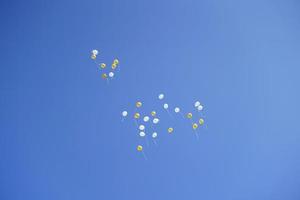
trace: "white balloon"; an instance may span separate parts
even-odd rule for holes
[[[150,118],[147,116],[146,116],[143,118],[144,122],[148,122]]]
[[[156,138],[157,136],[157,134],[158,133],[154,132],[153,131],[152,138]]]
[[[180,112],[180,108],[178,107],[177,107],[174,109],[175,113],[179,113]]]
[[[94,55],[98,55],[99,51],[98,53],[98,50],[92,50],[92,54]]]
[[[145,137],[146,133],[145,135],[145,132],[142,131],[138,134],[142,137]]]
[[[128,113],[127,111],[123,111],[122,114],[123,117],[125,117],[129,114]]]
[[[154,124],[156,124],[160,121],[159,120],[158,118],[154,118],[153,121]]]
[[[203,110],[203,106],[201,105],[200,105],[197,107],[198,111],[202,111]]]
[[[159,94],[158,98],[161,100],[164,98],[164,94]]]
[[[196,101],[194,105],[196,107],[200,106],[201,105],[199,101]]]
[[[109,72],[109,77],[111,77],[111,79],[114,75],[114,73],[113,72]]]
[[[143,131],[144,129],[145,131],[145,126],[144,125],[140,125],[139,128],[139,130]]]
[[[166,104],[163,105],[164,109],[168,109],[168,104],[164,103]]]

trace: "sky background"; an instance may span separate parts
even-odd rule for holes
[[[65,0],[39,1],[0,1],[0,59],[0,200],[73,200],[126,199],[151,200],[155,199],[224,200],[300,200],[300,135],[299,120],[300,12],[300,3],[296,0],[254,0],[250,1],[228,0],[143,1],[139,0],[123,1],[119,0],[101,1],[92,0],[78,1]],[[149,139],[149,145],[139,139],[132,117],[121,123],[121,111],[125,109],[132,115],[137,99],[144,103],[142,114],[155,108],[161,117],[157,147]],[[199,130],[199,141],[195,136],[188,121],[172,114],[173,118],[167,116],[157,98],[162,91],[165,95],[165,100],[172,109],[178,105],[185,112],[193,110],[193,103],[199,99],[203,105],[206,125]],[[120,70],[109,84],[102,80],[95,64],[90,58],[91,49],[100,49],[99,57],[108,64],[116,57],[121,61]],[[147,161],[136,150],[136,144],[144,144]],[[174,127],[174,135],[168,135],[165,128],[170,125]]]

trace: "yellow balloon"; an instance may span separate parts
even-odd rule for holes
[[[187,116],[187,118],[191,119],[192,117],[192,113],[188,113]]]
[[[105,73],[103,73],[102,76],[103,79],[106,79],[107,78],[107,74]]]
[[[101,63],[100,66],[103,70],[106,66],[106,64],[105,63]]]
[[[111,67],[113,68],[111,69],[116,69],[117,65],[118,64],[113,63]]]
[[[173,132],[173,128],[171,127],[169,128],[168,129],[168,133],[172,133]]]
[[[142,106],[142,103],[140,101],[136,103],[136,107],[138,108]]]
[[[92,56],[91,54],[91,59],[95,60],[96,59],[96,55],[94,53]]]
[[[198,128],[198,124],[194,123],[192,127],[193,127],[194,131],[195,130]]]
[[[139,145],[137,147],[137,151],[141,152],[143,150],[143,146]]]
[[[113,63],[117,65],[119,64],[119,60],[118,59],[114,59]]]
[[[134,116],[135,120],[136,119],[140,118],[140,114],[139,113],[135,113]]]
[[[199,119],[199,124],[202,125],[204,124],[204,119],[202,118]]]
[[[151,114],[154,118],[156,116],[156,112],[154,111],[152,111]]]

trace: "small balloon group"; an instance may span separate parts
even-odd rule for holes
[[[186,117],[191,120],[192,120],[192,128],[195,130],[199,128],[197,127],[204,125],[204,121],[203,117],[200,117],[198,121],[199,122],[194,122],[193,118],[193,114],[190,112],[188,113],[187,113]],[[198,112],[203,111],[204,106],[199,102],[201,101],[196,101],[194,104],[194,106]]]
[[[157,110],[161,108],[160,114],[164,114],[162,112],[167,112],[172,118],[172,112],[168,111],[171,107],[175,114],[180,114],[184,118],[185,118],[180,107],[176,106],[172,108],[168,102],[167,102],[163,93],[158,95],[158,101],[162,102],[162,106],[155,109],[149,112],[145,112],[143,109],[143,101],[136,101],[134,105],[134,110],[131,114],[137,128],[138,137],[144,140],[147,140],[147,138],[151,138],[155,144],[159,135],[156,130],[157,126],[160,121],[160,117],[158,117]],[[192,125],[192,129],[196,131],[198,128],[204,124],[204,119],[202,114],[200,114],[203,110],[203,106],[198,100],[193,104],[196,109],[197,113],[189,112],[186,113],[186,118],[190,120]],[[169,126],[165,132],[170,135],[174,133],[174,126]],[[122,121],[128,117],[129,113],[126,109],[122,113]],[[142,152],[144,151],[144,147],[141,143],[137,145],[137,151]],[[196,121],[193,120],[198,118],[198,120]],[[160,133],[163,134],[163,132]],[[168,120],[163,120],[166,121]]]
[[[153,142],[153,143],[157,145],[157,140],[159,136],[159,134],[157,131],[159,125],[161,120],[157,113],[156,109],[152,109],[149,113],[149,110],[148,112],[143,109],[143,102],[141,101],[136,101],[134,105],[134,110],[131,115],[136,127],[137,127],[138,137],[142,139],[141,142],[142,142],[149,139],[150,137]],[[123,119],[121,120],[123,121],[129,117],[130,115],[128,110],[124,110],[121,114]],[[137,150],[138,152],[142,152],[144,151],[144,147],[141,143],[137,145]],[[175,131],[173,127],[168,127],[165,132],[169,134],[171,134]],[[168,103],[163,106],[165,110],[166,109],[168,108]],[[160,133],[163,134],[163,132]]]
[[[115,75],[116,70],[119,65],[119,61],[118,59],[114,59],[111,65],[111,68],[108,68],[105,62],[98,63],[97,61],[97,57],[99,53],[99,51],[95,49],[91,51],[91,59],[95,61],[98,66],[99,71],[101,71],[101,78],[105,80],[113,79]]]

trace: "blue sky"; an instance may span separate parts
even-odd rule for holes
[[[54,0],[50,1],[9,1],[0,3],[1,40],[0,95],[0,199],[20,200],[113,199],[159,199],[254,200],[276,199],[296,200],[300,198],[300,129],[298,125],[299,101],[300,4],[296,0],[212,1],[122,1],[118,0],[104,1],[89,0],[81,1]],[[136,100],[142,100],[146,109],[162,110],[156,97],[161,91],[166,95],[166,101],[172,106],[179,105],[184,111],[191,110],[194,100],[199,100],[204,104],[207,129],[200,129],[200,139],[196,139],[187,121],[177,118],[171,119],[164,115],[162,126],[174,125],[175,131],[171,137],[161,130],[157,146],[146,146],[147,162],[135,149],[139,142],[133,121],[121,122],[120,113],[124,108],[132,111]],[[94,47],[101,51],[100,56],[108,62],[118,56],[122,69],[108,86],[101,78],[97,68],[89,58],[89,53]]]

